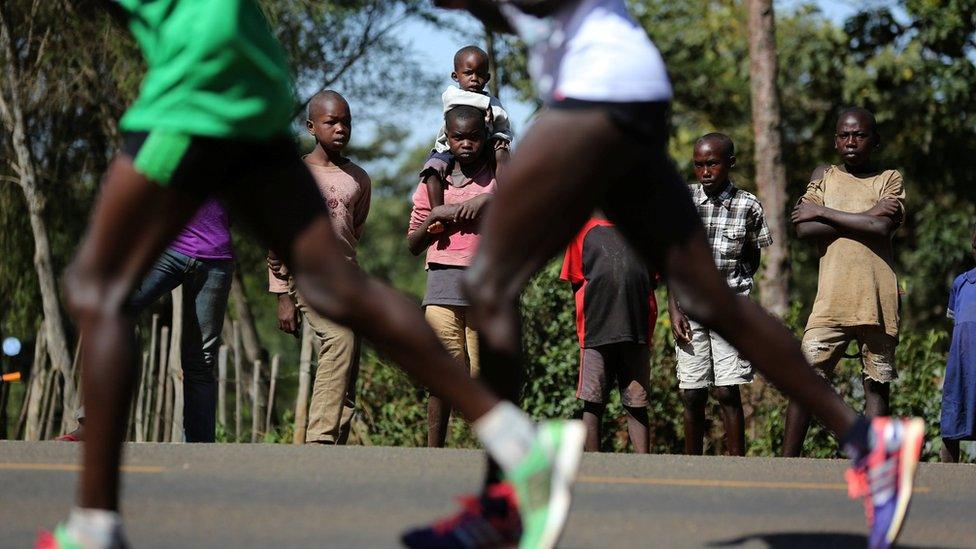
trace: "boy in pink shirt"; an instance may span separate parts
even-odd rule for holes
[[[346,442],[355,408],[355,391],[358,374],[361,340],[353,331],[316,313],[296,290],[294,280],[281,264],[269,254],[269,291],[278,297],[278,329],[298,335],[301,317],[310,325],[318,342],[319,353],[309,408],[305,443],[342,444]],[[303,158],[328,206],[331,224],[342,252],[349,261],[356,262],[356,246],[362,235],[371,200],[371,181],[366,172],[341,153],[350,140],[352,123],[349,105],[339,93],[327,90],[318,93],[309,102],[307,128],[316,141],[314,150]]]
[[[408,246],[415,256],[426,250],[427,283],[423,304],[427,320],[452,355],[462,361],[474,376],[478,370],[477,335],[467,321],[468,301],[461,288],[465,270],[472,260],[480,238],[478,222],[496,186],[495,173],[485,147],[488,136],[484,113],[475,107],[458,106],[445,113],[445,126],[448,143],[455,161],[450,168],[440,165],[427,165],[421,175],[421,180],[412,197],[413,203],[408,232]],[[451,410],[443,400],[431,394],[428,404],[428,446],[439,447],[444,445]],[[444,190],[443,205],[432,207],[427,190],[433,180]]]

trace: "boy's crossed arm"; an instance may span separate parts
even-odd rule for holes
[[[815,203],[804,196],[798,202],[791,215],[798,237],[802,239],[815,240],[825,244],[841,236],[854,239],[867,238],[890,237],[902,221],[903,211],[901,200],[893,197],[882,197],[871,209],[858,213],[854,213],[837,210]],[[825,167],[819,166],[812,174],[811,181],[818,181],[822,179]]]
[[[444,230],[445,225],[451,223],[468,223],[478,220],[493,197],[491,193],[485,193],[456,204],[442,205],[432,208],[425,219],[413,230],[407,235],[408,247],[413,255],[418,255],[428,248]],[[439,225],[439,230],[433,228]]]
[[[847,237],[856,239],[860,237],[889,237],[901,222],[901,205],[898,199],[885,197],[879,200],[877,204],[869,210],[859,213],[844,212],[804,201],[798,203],[791,216],[798,235],[802,239],[834,239],[838,237]]]

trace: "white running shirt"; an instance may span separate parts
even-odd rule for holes
[[[509,3],[501,0],[499,8],[529,48],[529,71],[538,93],[546,102],[573,99],[602,102],[646,102],[667,101],[672,98],[672,90],[661,55],[640,25],[629,16],[624,0],[577,0],[562,7],[549,17],[539,18],[525,14]]]

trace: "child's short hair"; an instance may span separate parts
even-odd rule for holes
[[[485,116],[485,112],[475,107],[467,105],[457,105],[446,112],[444,115],[445,126],[449,125],[453,122],[464,122],[474,120],[480,121],[482,126],[486,127]]]
[[[459,49],[455,54],[453,62],[456,68],[463,57],[469,54],[474,53],[482,57],[486,60],[488,60],[488,54],[484,50],[477,46],[473,45],[468,45]]]
[[[698,138],[695,143],[696,148],[704,142],[716,142],[726,153],[726,157],[732,157],[735,153],[734,143],[728,135],[717,132],[712,132]]]
[[[863,116],[871,125],[872,130],[876,135],[878,132],[877,123],[875,115],[872,112],[865,108],[856,106],[850,106],[842,109],[838,116],[837,121],[838,125],[846,116],[853,114],[854,115]]]
[[[313,107],[323,100],[337,100],[348,103],[346,99],[338,92],[330,89],[326,89],[318,92],[310,98],[306,106],[306,115],[308,120],[312,120],[312,115]]]

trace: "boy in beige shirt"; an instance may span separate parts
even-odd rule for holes
[[[278,326],[283,332],[299,334],[300,318],[309,324],[318,342],[318,360],[310,401],[305,443],[345,444],[355,408],[355,390],[358,375],[361,341],[353,331],[316,313],[296,291],[294,280],[281,264],[269,256],[269,291],[278,297]],[[316,141],[316,147],[303,159],[327,204],[332,227],[347,259],[354,262],[356,258],[356,246],[362,235],[371,200],[371,181],[366,172],[341,153],[351,137],[352,121],[348,102],[337,92],[327,90],[318,93],[309,102],[307,128]]]
[[[879,170],[870,159],[881,143],[873,114],[862,108],[851,108],[842,112],[838,120],[834,146],[843,159],[843,164],[818,167],[792,215],[798,237],[815,242],[821,252],[817,296],[804,333],[802,349],[816,370],[829,379],[851,341],[857,341],[862,361],[867,416],[885,416],[889,414],[890,382],[897,377],[894,354],[898,336],[899,305],[898,286],[893,268],[892,235],[901,223],[905,212],[902,176],[897,170]],[[787,415],[784,456],[799,456],[810,421],[809,413],[792,400]]]

